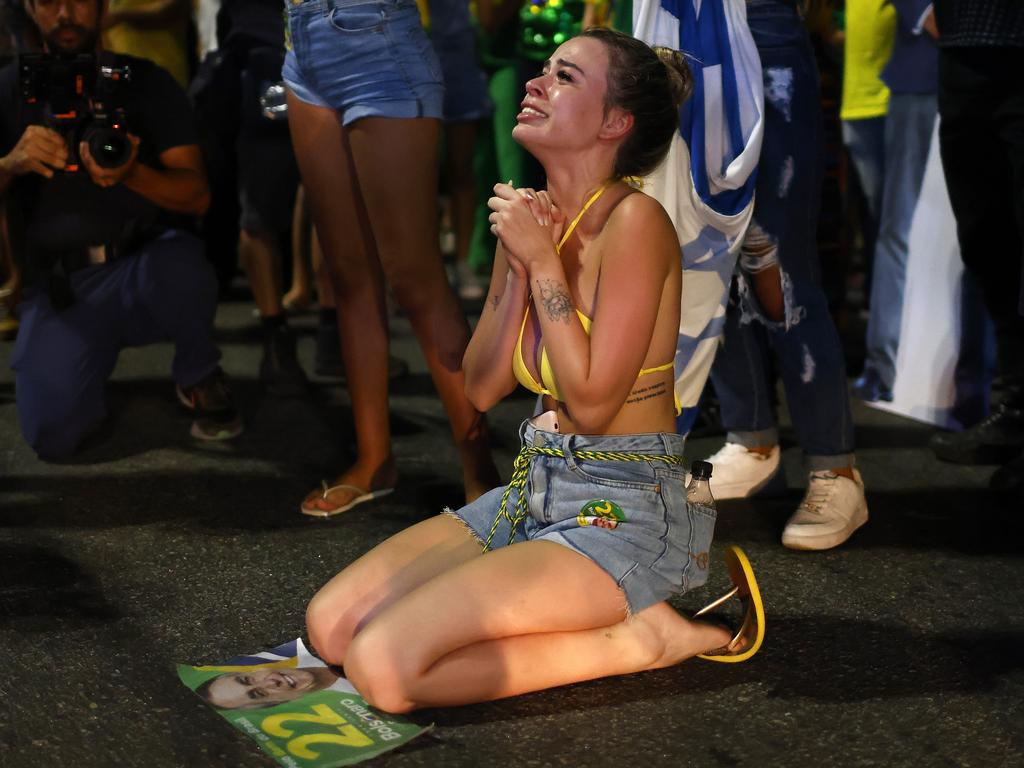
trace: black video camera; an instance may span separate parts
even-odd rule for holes
[[[34,53],[19,55],[19,68],[22,97],[25,104],[36,111],[38,121],[62,135],[66,143],[69,155],[64,171],[75,172],[80,171],[79,142],[86,142],[92,157],[102,168],[115,168],[129,161],[132,149],[128,134],[125,105],[131,74],[129,66],[117,67],[113,59],[101,54],[99,61],[94,54],[81,54],[74,56],[58,56]]]

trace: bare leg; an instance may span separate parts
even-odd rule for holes
[[[282,299],[283,307],[302,309],[311,305],[313,296],[310,264],[312,239],[311,223],[303,186],[300,184],[297,191],[293,214],[292,233],[292,282],[289,290]]]
[[[391,450],[387,378],[388,336],[383,277],[354,167],[348,137],[334,110],[304,103],[289,93],[289,122],[295,151],[324,259],[329,272],[337,308],[342,357],[346,371],[356,433],[357,459],[337,480],[369,490],[393,485],[397,478]],[[342,488],[323,501],[317,491],[310,494],[304,503],[328,509],[347,502],[353,494]],[[390,176],[389,181],[406,176],[401,173]]]
[[[477,125],[475,121],[452,123],[446,126],[448,163],[447,170],[451,188],[452,221],[456,237],[456,262],[465,263],[468,258],[474,223],[476,204],[476,181],[473,174],[473,154],[476,139]]]
[[[482,546],[461,523],[446,515],[439,515],[415,525],[389,538],[347,567],[318,591],[309,604],[306,615],[308,633],[312,644],[321,656],[333,663],[343,664],[350,639],[375,615],[398,599],[445,571],[482,554]]]
[[[239,251],[242,263],[247,273],[255,304],[261,316],[266,317],[280,315],[282,311],[281,292],[280,255],[273,236],[266,232],[254,232],[242,230],[239,235]]]
[[[335,308],[335,302],[329,274],[324,259],[318,236],[315,227],[311,227],[310,238],[312,268],[321,308]]]
[[[436,205],[437,187],[436,153],[439,134],[439,121],[428,119],[399,120],[368,117],[353,124],[348,132],[359,187],[375,240],[380,263],[398,301],[410,321],[450,421],[452,433],[460,453],[467,500],[472,500],[498,484],[498,474],[491,460],[485,418],[471,406],[464,393],[465,379],[461,363],[469,337],[469,328],[443,270],[439,247]],[[339,326],[347,311],[339,300]],[[363,318],[357,318],[360,329],[364,327]],[[394,179],[403,180],[400,189]]]
[[[463,704],[495,699],[569,683],[665,666],[729,642],[729,633],[721,628],[684,619],[662,602],[627,620],[624,598],[615,582],[596,564],[571,549],[542,541],[514,545],[467,561],[435,577],[377,613],[349,643],[344,661],[346,674],[368,702],[387,711],[401,712],[420,707]]]
[[[659,603],[629,619],[613,625],[586,630],[527,634],[478,643],[452,652],[437,661],[410,691],[412,695],[403,710],[434,706],[452,706],[502,698],[598,678],[627,674],[670,666],[729,641],[729,634],[721,628],[683,618],[666,603]]]
[[[781,283],[781,269],[777,263],[753,274],[754,291],[765,314],[769,319],[775,322],[783,322],[785,315],[784,298]]]

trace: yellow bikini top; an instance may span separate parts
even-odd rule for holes
[[[554,374],[545,348],[541,345],[539,372],[541,381],[535,380],[524,360],[522,349],[524,332],[529,315],[530,304],[528,304],[524,315],[519,334],[513,353],[512,366],[514,375],[518,382],[527,389],[537,394],[547,395],[561,401],[556,385]],[[605,184],[588,199],[581,210],[569,225],[556,247],[558,253],[588,209],[593,205],[606,189],[609,184]],[[649,374],[673,369],[674,360],[658,366],[639,370],[638,377]],[[592,320],[576,308],[576,313],[585,332],[589,335]],[[676,396],[676,414],[680,414],[680,404]]]

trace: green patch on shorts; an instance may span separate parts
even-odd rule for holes
[[[587,502],[582,508],[577,516],[577,523],[581,526],[591,525],[611,529],[616,528],[620,522],[626,522],[626,517],[621,507],[613,501],[602,499],[596,499]]]

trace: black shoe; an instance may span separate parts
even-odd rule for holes
[[[1024,449],[1024,409],[1006,404],[1000,404],[993,407],[991,414],[986,419],[969,429],[959,432],[944,432],[936,434],[930,439],[930,446],[939,459],[958,464],[1006,464]]]
[[[179,402],[196,415],[190,431],[193,437],[200,440],[209,441],[227,440],[236,437],[242,432],[244,427],[242,419],[233,402],[226,376],[219,366],[198,383],[188,387],[177,386],[176,391]]]
[[[308,380],[297,359],[296,352],[296,340],[290,328],[283,323],[267,331],[264,340],[264,353],[260,368],[260,378],[270,394],[281,397],[301,397],[308,393]]]

